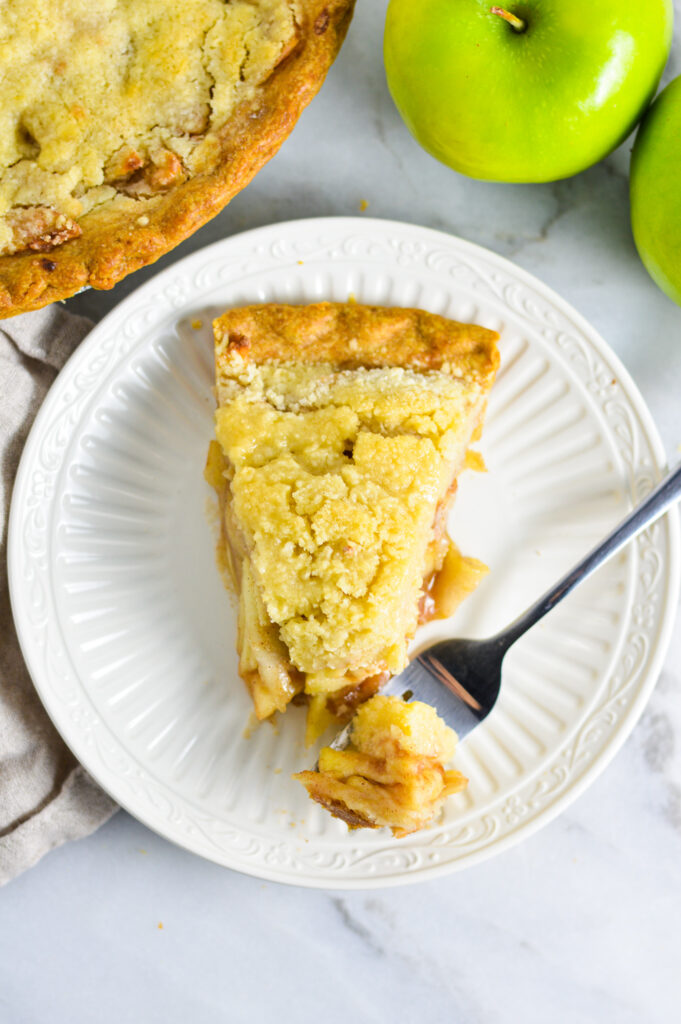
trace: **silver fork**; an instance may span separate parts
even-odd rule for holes
[[[580,583],[681,497],[681,465],[666,476],[658,486],[598,545],[554,586],[506,629],[487,640],[453,639],[438,642],[418,654],[402,673],[392,678],[382,690],[383,694],[399,696],[406,700],[414,698],[434,706],[442,719],[463,739],[492,712],[501,688],[503,659],[511,646]],[[352,726],[352,721],[336,736],[330,747],[341,750],[348,745]]]

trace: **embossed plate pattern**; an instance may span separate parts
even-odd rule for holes
[[[457,764],[470,778],[470,790],[452,799],[439,825],[398,842],[383,832],[351,832],[309,801],[290,773],[315,759],[302,745],[303,712],[293,708],[274,728],[266,723],[247,736],[250,702],[236,673],[234,610],[216,569],[209,491],[201,476],[212,430],[210,317],[230,305],[256,301],[330,299],[417,306],[501,330],[502,368],[492,394],[482,448],[490,472],[464,475],[450,528],[460,547],[490,564],[491,575],[451,621],[428,625],[416,639],[449,634],[482,636],[504,625],[607,531],[658,478],[664,453],[644,403],[615,356],[582,318],[541,283],[494,254],[449,236],[409,225],[362,219],[327,219],[271,226],[220,242],[166,269],[118,306],[96,327],[62,372],[40,412],[23,455],[12,504],[9,551],[12,602],[22,647],[38,692],[64,739],[95,778],[127,809],[155,830],[198,854],[263,878],[315,886],[362,887],[402,883],[465,867],[523,838],[558,812],[601,770],[631,730],[656,680],[671,632],[679,571],[679,539],[675,519],[662,519],[568,599],[517,645],[509,657],[503,695],[496,713],[460,747]]]

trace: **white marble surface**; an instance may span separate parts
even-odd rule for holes
[[[157,837],[122,812],[90,839],[62,847],[0,893],[0,1021],[4,1024],[44,1022],[127,1024],[290,1021],[294,1023],[429,1019],[464,1024],[659,1024],[679,1020],[681,929],[681,629],[678,624],[663,675],[640,724],[605,774],[562,816],[518,848],[463,874],[404,889],[341,895],[269,885],[205,863]],[[350,36],[321,93],[278,155],[224,213],[163,262],[246,227],[305,216],[358,213],[361,199],[368,200],[367,215],[400,219],[450,231],[510,257],[559,291],[596,325],[631,370],[657,421],[670,461],[677,461],[681,444],[681,312],[654,287],[637,259],[629,229],[626,176],[629,142],[603,164],[568,182],[533,187],[492,185],[464,180],[433,161],[411,140],[389,100],[383,77],[380,44],[386,0],[360,0]],[[109,294],[86,293],[68,304],[98,318],[151,273],[140,272]],[[665,80],[681,70],[681,41],[678,37]]]

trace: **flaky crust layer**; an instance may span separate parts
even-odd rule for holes
[[[215,170],[196,176],[169,192],[120,209],[101,207],[81,219],[82,234],[47,253],[24,252],[0,257],[0,319],[35,309],[69,296],[88,285],[100,289],[109,289],[126,275],[158,259],[217,214],[279,149],[304,109],[318,91],[347,31],[355,0],[300,0],[301,36],[297,46],[259,89],[255,100],[241,105],[218,134],[220,157]]]
[[[278,304],[256,305],[230,310],[214,321],[217,386],[237,352],[244,361],[286,361],[330,362],[347,368],[399,366],[423,371],[445,369],[461,379],[487,389],[491,386],[499,364],[498,333],[475,324],[464,324],[419,309],[368,306],[355,303],[321,303],[301,306]]]

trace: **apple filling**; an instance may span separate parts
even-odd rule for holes
[[[417,701],[406,703],[398,698],[377,695],[359,708],[354,718],[349,747],[340,751],[327,747],[321,750],[317,770],[297,773],[294,777],[304,785],[311,797],[352,829],[389,827],[398,838],[425,827],[437,816],[446,797],[465,788],[468,782],[460,772],[444,768],[454,755],[456,736],[429,705]]]

